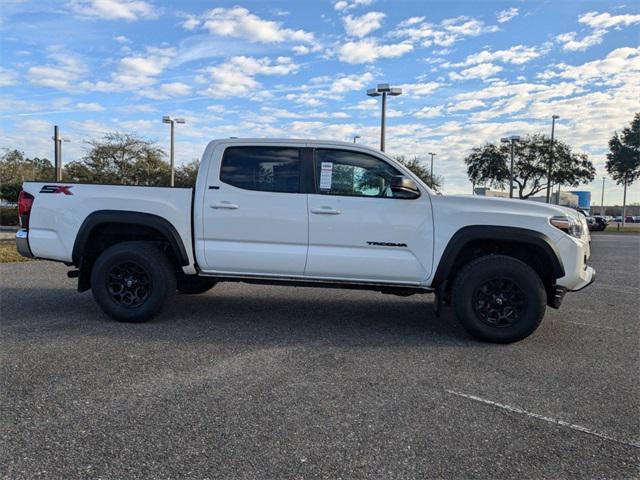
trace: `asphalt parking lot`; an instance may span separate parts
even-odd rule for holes
[[[474,342],[447,314],[437,319],[431,311],[431,294],[404,298],[369,292],[224,284],[201,296],[176,296],[158,320],[140,325],[118,324],[104,317],[88,293],[77,294],[62,265],[45,261],[1,265],[0,476],[4,478],[341,478],[554,478],[637,478],[640,474],[640,385],[639,377],[640,235],[595,234],[591,264],[599,271],[596,285],[567,297],[561,310],[548,310],[544,323],[532,337],[510,346]]]

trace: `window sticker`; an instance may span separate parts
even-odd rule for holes
[[[332,184],[332,180],[333,162],[322,162],[321,165],[320,180],[320,184],[319,186],[320,190],[331,190]]]

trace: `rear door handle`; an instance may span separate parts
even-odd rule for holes
[[[328,206],[324,206],[318,209],[312,209],[311,212],[312,214],[327,215],[337,215],[341,214],[341,211],[334,209]]]
[[[210,204],[211,208],[218,209],[224,209],[235,210],[239,208],[239,206],[231,203],[227,201],[222,201],[211,205]]]

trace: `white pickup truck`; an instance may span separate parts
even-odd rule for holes
[[[595,271],[586,265],[591,250],[585,219],[570,209],[526,201],[466,196],[436,195],[407,168],[377,150],[349,143],[306,140],[225,139],[210,142],[203,154],[195,188],[176,188],[40,182],[26,182],[18,200],[21,228],[15,237],[21,255],[59,261],[74,267],[67,275],[78,278],[78,291],[90,290],[105,313],[120,321],[137,322],[152,318],[174,292],[203,293],[221,281],[367,289],[394,294],[435,293],[435,307],[450,303],[464,328],[478,339],[505,343],[523,339],[537,329],[547,306],[558,308],[566,292],[582,289],[594,281]]]

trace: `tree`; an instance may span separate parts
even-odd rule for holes
[[[189,162],[177,167],[175,173],[175,185],[179,187],[191,187],[195,186],[197,176],[200,164],[199,160],[195,159]]]
[[[547,183],[549,156],[551,152],[551,141],[546,135],[534,134],[523,138],[515,144],[514,154],[514,184],[519,198],[526,199],[546,189]],[[510,152],[511,146],[507,144],[495,145],[490,142],[480,147],[475,147],[465,159],[469,179],[475,184],[482,184],[500,188],[508,187],[510,176]],[[561,141],[555,140],[553,144],[553,159],[551,177],[551,184],[575,187],[593,180],[595,176],[595,167],[585,154],[573,152],[569,145]]]
[[[443,177],[435,175],[431,178],[430,169],[415,157],[409,161],[404,155],[397,155],[393,158],[403,165],[422,180],[429,187],[436,191],[440,191],[444,182]]]
[[[84,182],[141,185],[168,185],[170,175],[170,168],[164,160],[165,154],[163,150],[154,143],[131,134],[114,132],[106,134],[102,139],[87,142],[89,146],[88,152],[81,161],[71,162],[66,165],[64,171],[64,177],[75,181]]]
[[[636,113],[629,127],[624,128],[620,136],[616,131],[609,142],[609,151],[605,167],[610,176],[615,180],[618,185],[624,185],[623,202],[622,212],[623,226],[626,214],[626,197],[627,187],[640,177],[640,113]]]
[[[31,159],[25,158],[23,153],[15,149],[11,150],[5,149],[3,153],[0,157],[0,198],[15,202],[22,185],[23,181],[42,180],[50,180],[54,178],[55,174],[54,168],[50,161],[45,158],[41,159],[37,157]]]

